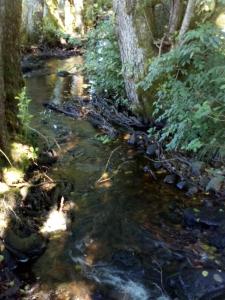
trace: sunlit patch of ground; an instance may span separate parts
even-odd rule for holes
[[[217,18],[216,21],[216,25],[224,31],[225,31],[225,13],[221,13]]]
[[[17,168],[11,167],[9,168],[5,168],[3,171],[3,178],[5,183],[9,185],[12,185],[23,181],[24,176],[24,172]]]
[[[37,158],[36,150],[31,146],[24,144],[14,142],[14,143],[11,144],[11,156],[13,160],[14,163],[21,163],[25,161],[33,160]]]
[[[42,233],[49,233],[59,231],[66,231],[67,229],[67,221],[66,214],[61,211],[57,210],[57,208],[54,208],[49,214],[49,215],[41,230]]]

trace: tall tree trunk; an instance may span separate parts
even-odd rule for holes
[[[124,77],[127,95],[128,99],[132,105],[143,108],[147,102],[147,98],[144,93],[138,90],[136,85],[138,81],[143,78],[148,60],[153,56],[153,39],[149,21],[145,9],[141,7],[142,1],[140,0],[113,0],[113,4],[116,18],[116,26],[118,34],[121,57],[124,70]]]
[[[82,12],[83,14],[84,5],[83,0],[74,0],[75,14],[75,23],[76,29],[82,36],[84,33],[84,26]]]
[[[170,8],[170,12],[169,29],[169,34],[173,34],[177,29],[178,31],[180,20],[181,22],[182,14],[182,0],[171,0]]]
[[[22,6],[20,0],[0,0],[0,119],[1,117],[0,126],[0,146],[5,147],[7,143],[6,137],[8,131],[11,132],[18,128],[17,113],[17,102],[15,98],[19,91],[22,85],[22,78],[20,68],[20,34],[19,30],[21,23],[21,14]]]
[[[183,20],[179,34],[179,43],[182,43],[182,39],[184,35],[188,30],[190,26],[192,18],[193,18],[195,8],[196,4],[196,0],[189,0],[187,6]]]
[[[0,145],[1,149],[5,150],[6,146],[6,139],[7,141],[6,132],[5,112],[5,97],[4,78],[4,69],[2,52],[3,52],[2,45],[3,47],[3,22],[5,14],[5,6],[2,0],[0,0],[0,47]]]
[[[44,0],[22,0],[22,40],[23,44],[27,45],[38,42],[40,37],[41,26],[42,20],[43,22],[44,10]]]

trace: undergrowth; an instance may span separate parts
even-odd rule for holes
[[[154,115],[157,121],[165,123],[165,127],[160,130],[153,128],[150,129],[149,134],[154,136],[164,142],[168,150],[180,150],[191,151],[202,157],[208,158],[217,157],[221,158],[225,156],[225,134],[224,130],[225,118],[225,34],[211,26],[206,24],[195,30],[189,31],[184,38],[182,45],[177,46],[169,52],[153,59],[150,63],[147,76],[139,85],[145,90],[150,90],[151,94],[154,99]]]
[[[61,42],[63,39],[66,44],[66,46],[75,48],[80,47],[82,46],[82,42],[81,39],[70,34],[65,33],[65,32],[56,25],[55,24],[48,21],[49,20],[44,20],[43,24],[41,28],[42,36],[42,42],[48,46],[51,47],[55,47],[62,44],[61,43]]]
[[[110,0],[86,0],[85,2],[84,0],[83,19],[84,23],[87,28],[91,28],[98,23],[98,20],[100,20],[106,17],[111,9],[112,9],[112,1]]]
[[[30,125],[31,120],[33,116],[30,114],[29,109],[29,105],[31,101],[31,99],[27,96],[27,92],[25,86],[16,98],[18,101],[18,118],[20,121],[24,135],[27,137],[28,132]]]
[[[111,17],[108,19],[103,21],[94,29],[89,32],[88,37],[87,48],[85,56],[85,72],[87,73],[88,77],[91,82],[95,92],[97,94],[116,99],[121,98],[125,99],[125,89],[124,82],[122,74],[122,64],[121,62],[119,48],[115,31],[115,27],[113,18]]]

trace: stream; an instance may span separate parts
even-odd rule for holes
[[[216,252],[212,252],[206,241],[199,238],[199,233],[202,229],[184,225],[183,213],[186,208],[198,206],[201,201],[198,197],[189,198],[176,188],[163,182],[166,174],[162,169],[155,170],[158,180],[154,180],[149,173],[143,171],[149,163],[140,152],[127,144],[125,133],[120,139],[104,145],[98,138],[99,131],[87,121],[71,118],[44,108],[43,103],[51,103],[59,105],[69,100],[78,101],[80,97],[88,96],[87,86],[83,77],[77,70],[77,65],[82,65],[82,57],[78,56],[62,60],[54,58],[47,60],[44,69],[36,70],[26,74],[25,79],[28,95],[32,98],[31,111],[33,116],[32,127],[39,131],[48,141],[51,146],[53,145],[59,159],[48,171],[47,175],[55,180],[63,182],[61,202],[67,207],[66,211],[62,211],[53,206],[42,229],[50,237],[46,251],[32,266],[32,272],[37,281],[38,287],[32,299],[128,300],[171,299],[218,299],[218,291],[224,290],[225,276],[218,266],[222,263],[213,263],[221,258]],[[74,75],[62,77],[56,74],[63,69]],[[217,285],[209,288],[213,279]]]

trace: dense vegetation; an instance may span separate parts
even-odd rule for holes
[[[157,123],[165,124],[160,130],[153,128],[149,128],[149,135],[166,145],[167,150],[173,150],[193,152],[206,159],[215,158],[221,158],[225,156],[223,127],[225,106],[224,101],[224,73],[225,55],[224,33],[214,23],[216,11],[216,5],[222,5],[222,2],[212,4],[205,1],[189,1],[185,12],[184,6],[178,10],[181,1],[175,1],[173,7],[163,3],[170,9],[169,28],[164,32],[159,28],[160,24],[156,22],[154,31],[152,26],[152,35],[162,37],[157,44],[158,49],[149,61],[147,70],[139,83],[136,79],[136,86],[141,96],[145,92],[144,106],[149,107],[154,102],[152,114]],[[125,79],[129,83],[139,70],[121,62],[115,32],[112,24],[113,18],[99,24],[89,35],[89,41],[86,56],[86,69],[93,83],[96,92],[116,98],[127,98],[124,94],[125,86],[122,75],[131,73]],[[146,1],[141,7],[137,3],[136,12],[142,11],[146,14],[151,4],[150,1]],[[201,21],[190,27],[190,23],[197,16]],[[156,6],[157,2],[152,3],[152,7]],[[178,11],[181,16],[175,16]],[[182,12],[184,16],[181,23]],[[134,106],[131,101],[129,106]],[[151,118],[149,111],[147,116]],[[132,9],[128,14],[132,14]]]
[[[85,68],[88,76],[91,81],[96,93],[116,99],[125,98],[125,90],[123,78],[122,73],[122,65],[119,52],[119,48],[116,36],[115,27],[114,21],[112,17],[108,19],[100,22],[95,29],[91,30],[88,35],[87,51],[85,57]]]
[[[225,83],[225,35],[210,24],[207,24],[188,32],[183,39],[182,45],[177,46],[167,53],[152,60],[150,64],[148,73],[140,85],[143,89],[151,91],[151,97],[155,99],[154,108],[154,115],[159,122],[164,121],[166,126],[159,131],[150,130],[150,134],[155,133],[157,139],[166,143],[169,150],[185,150],[197,152],[202,155],[223,157],[225,155],[224,132],[223,128],[225,109],[224,95]]]
[[[111,9],[112,9],[112,1],[110,0],[88,0],[84,2],[83,15],[83,20],[84,24],[87,29],[91,29],[98,24],[98,22],[106,17]]]

